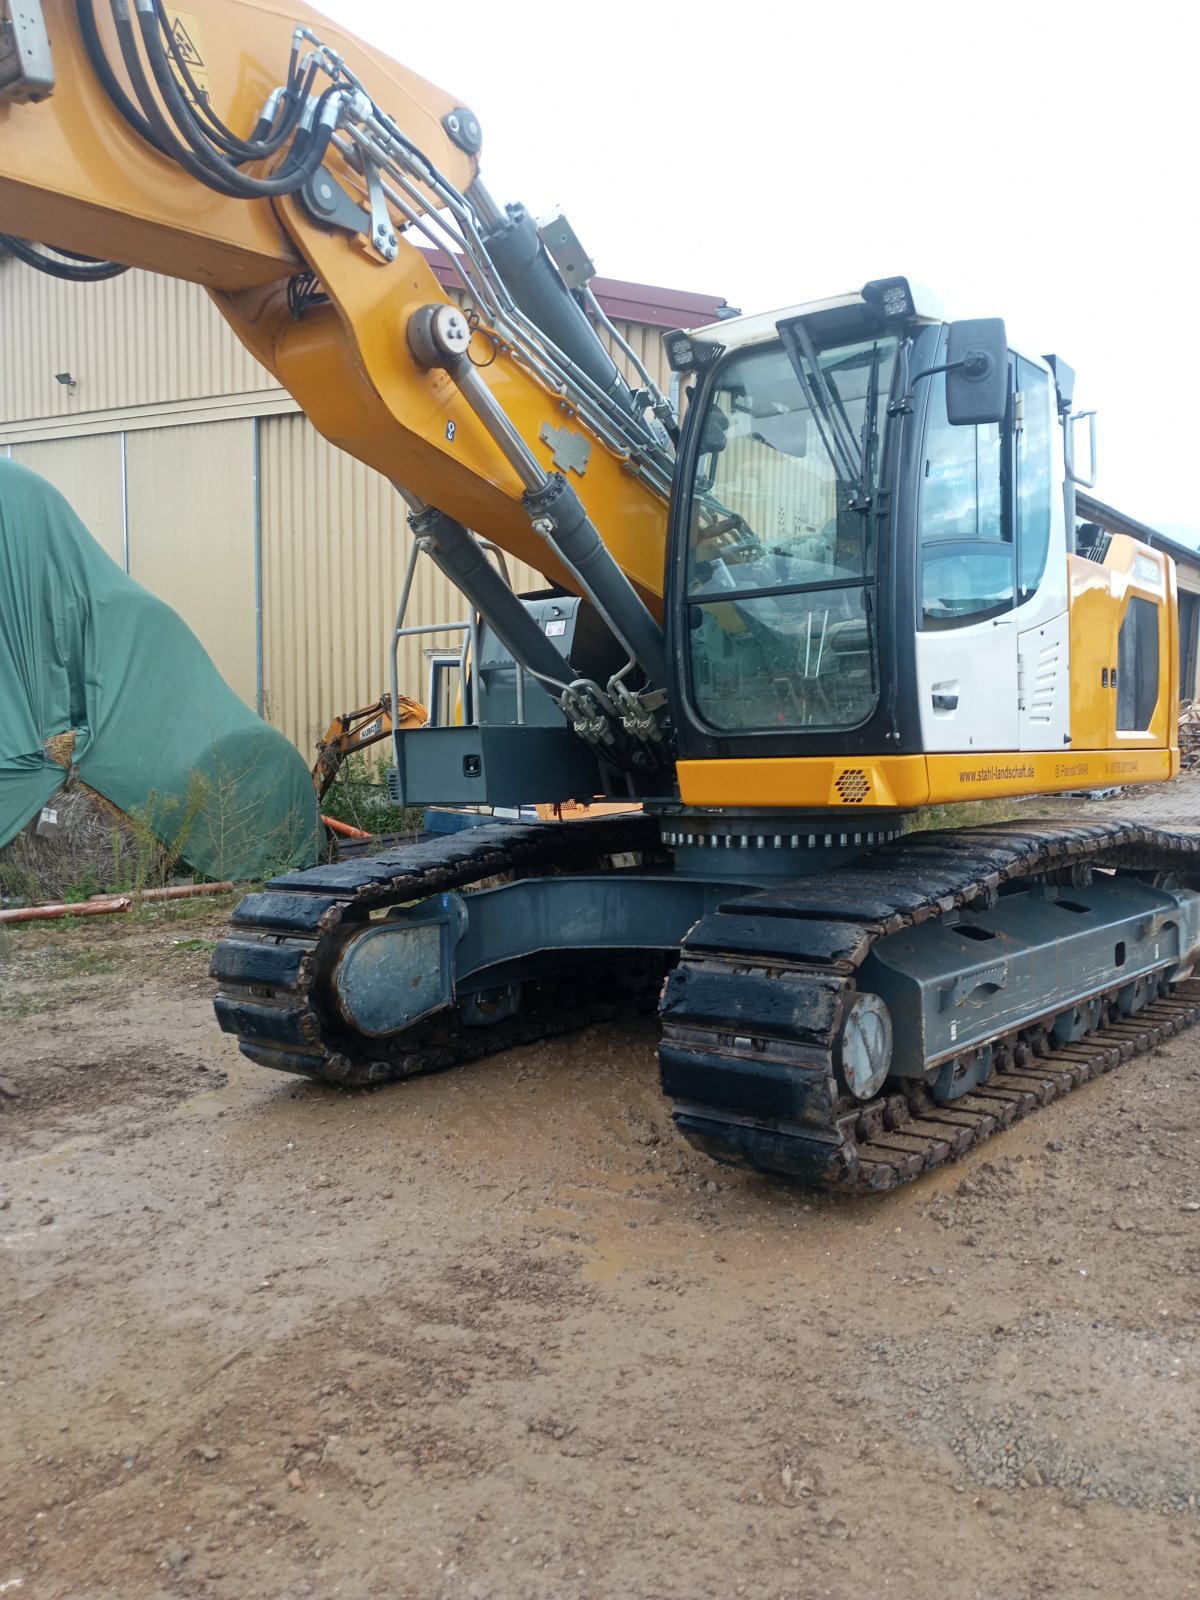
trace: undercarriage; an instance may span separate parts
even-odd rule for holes
[[[1190,982],[1200,927],[1200,837],[1122,822],[1004,824],[957,832],[901,834],[895,817],[769,817],[669,810],[559,823],[493,823],[365,859],[285,874],[243,900],[213,960],[219,1022],[259,1064],[344,1085],[371,1085],[447,1068],[627,1011],[661,1008],[661,1081],[682,1135],[714,1158],[842,1192],[884,1192],[965,1151],[1055,1096],[1117,1065],[1200,1017],[1200,986]]]

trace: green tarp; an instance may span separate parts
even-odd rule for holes
[[[0,457],[0,847],[8,843],[64,783],[68,773],[45,752],[47,739],[74,730],[73,763],[80,779],[125,812],[143,820],[168,848],[181,841],[183,859],[209,878],[254,879],[288,864],[309,866],[318,856],[320,828],[314,791],[302,757],[285,738],[254,715],[227,686],[197,639],[178,615],[128,577],[96,543],[61,494],[30,470]]]

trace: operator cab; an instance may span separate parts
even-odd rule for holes
[[[1062,450],[1054,375],[1046,363],[1008,352],[1002,322],[945,323],[925,296],[919,308],[905,279],[869,283],[861,293],[778,314],[734,320],[697,334],[667,336],[668,358],[694,375],[672,506],[672,611],[679,751],[684,759],[1061,748],[1069,730],[1067,582]],[[1023,714],[1018,689],[1018,647],[1034,638],[1049,689],[1034,718]]]

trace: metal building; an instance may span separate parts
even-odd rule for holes
[[[201,287],[137,271],[92,286],[67,284],[0,257],[0,448],[60,487],[102,546],[136,579],[185,617],[233,689],[307,753],[336,713],[373,700],[388,685],[390,640],[410,543],[402,502],[383,477],[323,441],[287,394],[243,349]],[[663,329],[699,326],[729,312],[722,300],[597,278],[592,286],[607,316],[664,389],[669,380],[660,345]],[[428,623],[463,617],[463,602],[431,563],[422,560],[407,622]],[[460,636],[443,634],[405,640],[400,660],[400,690],[425,698],[430,651],[458,650]],[[536,573],[509,565],[517,587],[537,586]],[[451,269],[435,261],[437,275],[450,287]]]

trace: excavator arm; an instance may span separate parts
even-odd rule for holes
[[[478,530],[570,591],[589,593],[651,681],[663,677],[660,619],[671,461],[662,426],[645,414],[662,396],[628,389],[521,208],[497,206],[479,180],[480,129],[472,113],[451,96],[338,28],[298,0],[191,0],[187,11],[158,0],[0,0],[0,216],[9,235],[202,283],[243,343],[288,390],[326,438],[400,485],[414,509],[436,508],[443,523]],[[461,311],[435,279],[422,245],[446,248],[462,277]],[[576,493],[593,536],[574,536]]]
[[[346,712],[334,718],[323,738],[317,744],[317,756],[312,768],[312,779],[319,802],[324,799],[346,760],[351,756],[391,736],[396,729],[414,729],[424,727],[430,715],[425,705],[400,695],[393,711],[391,694],[385,694],[369,706]]]

